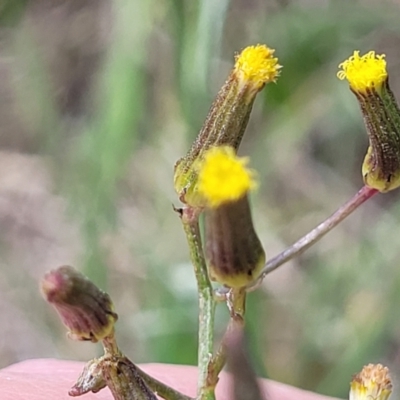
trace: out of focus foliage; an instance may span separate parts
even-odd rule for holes
[[[248,44],[265,43],[275,49],[283,71],[276,85],[269,85],[257,100],[240,154],[251,155],[251,166],[258,170],[261,186],[253,200],[258,232],[269,256],[275,255],[330,214],[362,186],[361,164],[368,142],[356,100],[344,82],[336,80],[337,65],[355,50],[386,52],[392,89],[400,96],[400,5],[399,1],[297,0],[168,0],[160,2],[153,0],[4,0],[0,5],[0,248],[0,358],[2,366],[29,357],[61,357],[87,360],[94,355],[94,346],[69,342],[53,312],[40,297],[36,284],[45,271],[62,264],[74,264],[110,292],[120,316],[117,330],[123,349],[136,361],[196,363],[197,306],[195,284],[180,223],[170,204],[179,204],[172,186],[173,164],[184,154],[200,128],[212,100],[231,68],[234,54]],[[250,296],[248,308],[249,338],[258,372],[274,379],[337,396],[346,396],[350,376],[368,362],[383,362],[398,376],[400,371],[400,318],[397,311],[400,300],[400,249],[398,191],[376,197],[304,255],[270,275],[260,291]],[[223,306],[218,311],[218,335],[223,331],[227,317]]]

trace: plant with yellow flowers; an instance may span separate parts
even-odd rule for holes
[[[400,186],[400,110],[388,83],[385,56],[369,52],[363,56],[357,51],[339,66],[338,79],[347,80],[360,105],[370,143],[362,167],[362,175],[365,185],[346,203],[319,225],[277,256],[268,259],[253,224],[249,193],[257,187],[257,174],[248,167],[249,159],[238,157],[237,152],[244,134],[256,96],[268,83],[277,81],[281,68],[273,50],[263,45],[246,47],[237,57],[235,65],[213,102],[203,126],[187,154],[176,163],[174,173],[174,187],[182,206],[175,209],[179,215],[186,235],[198,288],[199,304],[198,367],[199,374],[196,400],[214,400],[219,374],[232,354],[239,357],[237,350],[231,346],[232,338],[243,330],[247,292],[255,289],[265,276],[315,243],[364,202],[379,192],[387,192]],[[80,340],[102,341],[105,355],[88,363],[70,394],[76,396],[108,386],[115,399],[156,399],[155,393],[167,400],[189,400],[189,398],[143,372],[120,351],[115,340],[114,327],[117,316],[109,297],[71,267],[62,267],[47,274],[42,283],[42,290],[46,298],[58,311],[72,338]],[[386,366],[370,364],[354,377],[350,386],[350,400],[387,400],[392,390],[392,384]],[[224,302],[230,312],[230,321],[220,344],[215,351],[214,322],[216,304]],[[248,384],[254,399],[263,399],[253,377]],[[236,400],[248,399],[246,390],[236,390],[234,396]],[[204,226],[202,231],[199,224],[202,217]],[[238,373],[233,367],[233,375]]]

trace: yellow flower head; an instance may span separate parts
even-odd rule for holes
[[[210,207],[217,207],[224,203],[237,200],[244,196],[247,192],[255,187],[256,183],[253,178],[254,172],[245,167],[248,162],[248,158],[241,158],[237,157],[233,149],[228,146],[223,146],[219,147],[214,147],[207,151],[199,167],[198,188],[200,195],[204,197]]]
[[[261,88],[266,83],[271,81],[275,82],[279,74],[279,71],[281,67],[278,63],[278,59],[273,56],[275,50],[271,49],[264,45],[259,45],[255,46],[250,46],[244,49],[236,58],[235,68],[234,70],[240,79],[253,83],[257,88]]]
[[[363,367],[362,371],[354,376],[351,385],[349,400],[387,400],[392,392],[392,383],[389,375],[389,371],[387,367],[384,367],[380,364],[370,364]]]
[[[342,80],[347,79],[352,89],[357,92],[365,93],[367,89],[375,89],[379,91],[382,84],[387,78],[386,62],[384,54],[377,56],[373,50],[362,56],[359,55],[359,51],[354,51],[353,55],[338,66],[342,69],[337,73],[337,77]]]

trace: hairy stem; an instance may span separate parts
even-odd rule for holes
[[[199,375],[198,382],[197,399],[202,400],[215,400],[215,386],[208,386],[208,373],[210,364],[212,360],[214,336],[214,323],[215,307],[216,303],[214,298],[213,289],[210,282],[203,253],[199,225],[199,220],[200,210],[189,207],[179,210],[183,226],[189,246],[191,260],[193,264],[198,287],[199,301],[199,328],[198,361]]]

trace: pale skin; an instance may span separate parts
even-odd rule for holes
[[[2,400],[71,400],[68,391],[79,375],[84,364],[79,362],[47,359],[43,360],[28,360],[0,370],[0,392]],[[194,396],[196,390],[197,372],[195,367],[158,364],[145,364],[140,367],[153,376],[187,395]],[[264,400],[336,400],[333,398],[305,391],[277,382],[262,379],[261,384],[265,393]],[[229,375],[223,373],[217,389],[217,400],[233,400],[229,387]],[[113,400],[107,388],[95,394],[90,393],[83,396],[81,400]]]

